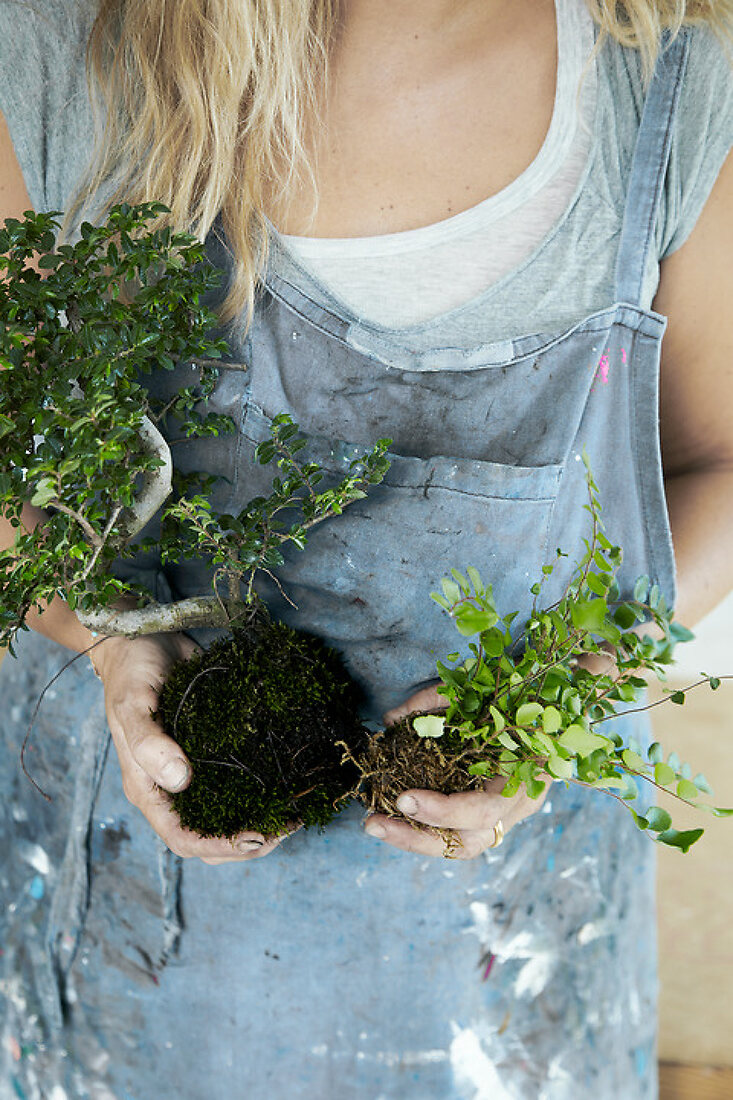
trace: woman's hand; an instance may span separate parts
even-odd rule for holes
[[[512,798],[504,798],[501,794],[506,781],[502,776],[485,782],[484,789],[446,795],[428,790],[410,790],[403,793],[396,803],[401,812],[416,822],[452,831],[448,838],[415,828],[408,822],[375,813],[368,817],[365,826],[367,833],[398,848],[430,856],[470,859],[496,844],[516,824],[539,810],[547,794],[547,789],[536,799],[529,798],[523,785]],[[415,693],[399,707],[384,715],[385,724],[390,725],[411,712],[446,709],[446,700],[432,686]]]
[[[371,814],[364,825],[368,834],[402,849],[432,856],[472,859],[488,848],[497,846],[513,826],[540,810],[554,777],[541,772],[538,777],[546,781],[545,791],[536,799],[529,798],[523,783],[515,796],[505,799],[501,793],[507,780],[502,776],[486,781],[482,790],[445,795],[429,790],[411,790],[403,792],[397,802],[398,809],[407,817],[417,822],[441,829],[449,829],[454,834],[449,843],[441,836],[417,829],[408,823],[385,815]],[[446,709],[446,698],[438,694],[434,686],[413,694],[403,705],[383,715],[385,725],[390,725],[411,713]],[[575,663],[596,675],[605,674],[618,677],[614,646],[603,642],[601,653],[582,653]]]
[[[182,857],[197,857],[210,864],[247,860],[260,857],[272,851],[284,837],[267,840],[259,833],[247,831],[234,838],[203,838],[182,826],[164,791],[175,792],[187,787],[191,776],[190,766],[180,746],[163,732],[150,714],[157,709],[159,692],[173,663],[194,653],[198,647],[183,634],[159,635],[132,638],[110,637],[93,649],[94,668],[104,684],[106,712],[112,736],[119,758],[125,795],[142,813],[170,850]]]

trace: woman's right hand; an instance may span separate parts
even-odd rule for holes
[[[180,746],[163,732],[152,716],[158,705],[158,694],[172,665],[179,659],[191,656],[199,647],[183,634],[159,634],[129,638],[120,636],[107,638],[92,650],[93,667],[104,684],[107,717],[121,767],[123,787],[126,797],[144,816],[171,851],[184,858],[197,857],[210,864],[248,860],[269,854],[285,837],[266,840],[260,832],[245,832],[233,838],[204,838],[182,826],[165,793],[183,790],[191,780],[190,766]]]

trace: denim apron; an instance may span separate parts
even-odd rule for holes
[[[301,830],[263,861],[214,867],[173,857],[123,797],[118,767],[110,761],[100,685],[79,661],[41,713],[30,768],[56,799],[49,807],[8,767],[0,810],[7,840],[3,887],[10,901],[2,920],[4,1018],[0,1096],[139,1100],[553,1100],[654,1100],[657,1094],[654,848],[623,807],[605,794],[555,782],[541,810],[512,830],[501,847],[467,862],[425,858],[380,844],[363,834],[361,809],[351,805],[322,835]],[[600,489],[606,530],[625,549],[622,590],[646,572],[674,602],[674,562],[663,487],[658,428],[658,367],[665,319],[640,303],[687,50],[683,33],[659,60],[642,115],[618,251],[616,301],[561,334],[535,334],[465,350],[445,347],[418,354],[401,347],[398,335],[345,316],[270,271],[247,341],[234,342],[209,406],[236,419],[238,434],[179,445],[178,465],[225,475],[213,493],[215,507],[234,511],[265,490],[273,473],[252,460],[272,415],[288,410],[309,439],[307,451],[336,479],[354,454],[382,435],[393,439],[388,477],[363,500],[312,532],[305,552],[288,554],[278,580],[297,610],[270,584],[260,590],[278,616],[336,646],[365,692],[365,717],[371,721],[434,678],[436,657],[461,647],[454,626],[428,597],[448,568],[474,565],[493,586],[500,610],[529,613],[532,585],[558,546],[565,552],[545,594],[550,602],[564,585],[589,529],[581,448],[586,447]],[[32,702],[63,659],[59,647],[27,634],[1,670],[8,758],[14,764]],[[148,577],[162,599],[206,592],[213,571],[203,561],[161,571],[151,564]],[[158,397],[192,376],[190,363],[150,380]],[[615,719],[618,731],[648,743],[648,724],[636,716]],[[221,242],[209,236],[210,255],[225,268]]]

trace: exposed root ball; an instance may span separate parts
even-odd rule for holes
[[[484,778],[468,774],[468,766],[486,757],[473,741],[465,741],[456,734],[446,732],[439,738],[421,738],[412,728],[412,714],[371,737],[362,752],[354,751],[350,745],[344,754],[359,768],[360,778],[353,793],[370,811],[402,818],[396,804],[397,797],[407,789],[426,789],[448,794],[481,788]]]
[[[335,744],[341,738],[361,749],[367,737],[358,716],[358,692],[336,654],[314,638],[298,633],[261,615],[231,637],[217,642],[206,651],[174,666],[162,691],[157,715],[168,734],[181,745],[192,764],[193,778],[186,790],[170,796],[183,825],[204,836],[232,836],[246,829],[272,836],[299,822],[306,826],[324,826],[339,811],[359,775]]]

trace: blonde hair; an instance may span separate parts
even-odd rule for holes
[[[160,215],[154,226],[189,232],[203,242],[218,215],[233,259],[230,281],[217,312],[221,323],[250,327],[258,283],[267,259],[267,225],[263,211],[263,185],[266,181],[275,204],[285,200],[293,184],[307,183],[317,204],[315,174],[305,152],[303,119],[319,124],[327,84],[329,46],[337,26],[338,0],[94,0],[97,11],[86,50],[86,75],[95,123],[96,144],[93,158],[65,215],[62,238],[78,223],[103,182],[105,203],[93,211],[100,222],[115,202],[163,201],[172,213]],[[668,28],[675,36],[683,25],[707,24],[724,42],[733,41],[733,0],[584,0],[600,31],[595,52],[610,35],[624,46],[639,49],[645,80],[653,70],[662,32]]]

